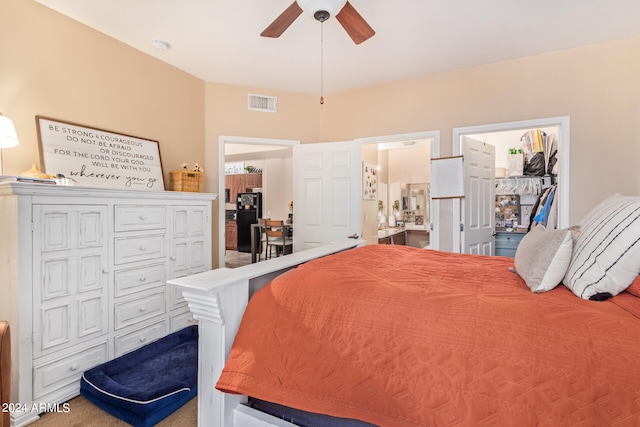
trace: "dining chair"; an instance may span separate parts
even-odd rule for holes
[[[266,228],[267,230],[266,222],[271,218],[260,218],[259,221],[260,236],[260,240],[257,252],[257,262],[261,262],[261,256],[264,252],[265,260],[267,259],[267,241]]]
[[[293,242],[291,237],[287,236],[283,220],[266,220],[266,235],[268,255],[270,259],[272,256],[272,249],[275,248],[277,258],[281,254],[285,255],[292,253]]]

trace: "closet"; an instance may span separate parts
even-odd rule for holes
[[[558,204],[553,202],[553,197],[557,195],[556,189],[558,184],[559,127],[539,128],[538,127],[470,135],[470,137],[495,146],[495,255],[514,257],[519,243],[530,228],[531,221],[542,222],[553,228],[557,223],[557,215]],[[547,211],[540,213],[548,199]]]
[[[556,181],[555,176],[530,176],[496,177],[495,185],[496,237],[495,241],[496,255],[514,257],[517,246],[529,229],[531,223],[538,214],[536,207],[540,206],[538,202],[541,197]]]

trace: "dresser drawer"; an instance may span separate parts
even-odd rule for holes
[[[147,206],[125,205],[115,205],[115,232],[128,231],[133,231],[159,229],[164,229],[166,226],[166,208],[163,206]]]
[[[518,246],[525,234],[523,233],[519,233],[499,232],[496,234],[495,241],[496,255],[501,256],[505,256],[514,257]]]
[[[499,247],[509,249],[516,249],[523,237],[524,237],[524,233],[497,233],[496,238],[496,247]]]
[[[34,367],[34,401],[47,394],[64,387],[76,383],[79,387],[79,381],[84,371],[107,361],[108,355],[108,348],[107,341],[86,349],[66,356],[55,361]]]
[[[145,290],[165,285],[165,267],[163,263],[153,265],[115,271],[115,296],[118,297]]]
[[[115,337],[115,357],[118,357],[143,346],[167,335],[166,330],[166,323],[164,320],[120,336]]]
[[[196,319],[195,319],[190,311],[185,311],[178,314],[174,314],[171,318],[170,331],[172,333],[193,325],[198,323]]]
[[[159,292],[123,302],[115,303],[115,329],[117,330],[137,323],[161,314],[165,313],[165,292]]]
[[[150,236],[120,237],[115,239],[115,265],[131,262],[149,260],[165,257],[165,235],[148,235]]]

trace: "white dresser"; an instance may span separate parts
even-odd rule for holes
[[[12,426],[26,425],[38,418],[38,412],[49,410],[79,393],[79,379],[85,370],[194,323],[179,290],[166,284],[167,280],[211,269],[212,226],[211,221],[212,204],[216,194],[118,190],[17,183],[0,183],[0,318],[10,321],[12,336],[12,380],[11,401],[26,410],[12,413]]]

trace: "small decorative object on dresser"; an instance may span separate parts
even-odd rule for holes
[[[188,192],[202,192],[203,171],[201,167],[195,162],[193,169],[189,169],[189,165],[186,163],[181,164],[182,170],[170,171],[170,190]]]

